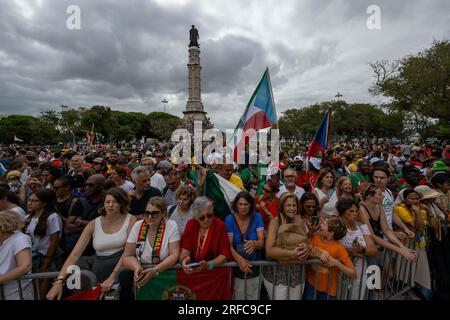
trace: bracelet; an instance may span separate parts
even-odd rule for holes
[[[52,285],[56,285],[55,284],[60,282],[63,286],[64,285],[66,281],[64,277],[58,277],[52,284]]]
[[[214,263],[212,259],[210,262],[209,260],[209,265],[208,269],[211,270],[214,268]]]

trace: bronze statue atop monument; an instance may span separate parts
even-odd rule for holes
[[[193,24],[190,30],[190,40],[189,47],[199,47],[198,39],[200,38],[199,35],[198,31]]]

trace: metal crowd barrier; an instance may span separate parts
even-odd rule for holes
[[[366,272],[368,265],[366,258],[356,258],[353,260],[355,268],[360,263],[358,275],[357,279],[353,279],[345,275],[341,272],[337,273],[338,281],[338,285],[336,295],[336,300],[385,300],[394,299],[411,289],[414,285],[414,278],[415,264],[408,261],[402,256],[385,248],[375,260],[375,264],[379,266],[381,273],[381,288],[368,290],[367,285],[367,274]],[[300,300],[302,299],[306,281],[307,267],[313,265],[321,265],[320,259],[311,259],[301,263],[291,263],[287,264],[274,261],[260,260],[262,261],[251,261],[252,268],[259,267],[257,294],[258,300],[260,300],[264,278],[264,270],[267,268],[273,268],[272,288],[271,297],[275,298],[276,280],[277,271],[280,268],[287,268],[287,291],[286,300],[291,300],[290,293],[291,283],[293,271],[293,266],[302,266],[299,270],[300,284]],[[31,280],[35,283],[34,299],[39,299],[39,284],[38,279],[54,279],[58,276],[59,272],[48,272],[46,273],[37,273],[25,275],[16,281],[20,300],[23,300],[22,281]],[[90,282],[91,287],[97,286],[97,280],[95,276],[91,271],[85,270],[81,270],[81,275],[86,277]],[[217,268],[239,268],[239,265],[235,262],[227,262]],[[246,301],[248,298],[248,278],[244,277],[244,295]],[[328,270],[328,288],[327,292],[330,292],[333,274],[330,268]],[[415,249],[415,239],[406,241],[405,246],[411,249]],[[4,300],[3,286],[0,284],[0,300]],[[315,270],[315,277],[316,282],[314,287],[317,288],[319,270]],[[231,288],[234,281],[234,272],[230,272],[230,282]],[[180,263],[169,269],[179,269],[183,269]],[[144,270],[153,266],[151,265],[143,265]],[[314,295],[314,300],[317,296],[316,289]],[[327,299],[331,298],[327,294]]]
[[[367,290],[367,275],[366,271],[369,266],[366,259],[359,258],[362,264],[361,271],[358,279],[361,286],[358,297],[352,297],[352,291],[356,281],[340,273],[340,278],[337,296],[342,300],[392,300],[397,298],[414,287],[414,281],[415,263],[410,262],[405,258],[397,253],[387,249],[383,249],[378,257],[372,258],[381,271],[381,285],[380,289]],[[415,239],[407,239],[404,245],[410,249],[415,250]],[[358,258],[353,260],[355,266]]]
[[[382,286],[378,289],[367,289],[367,272],[368,264],[366,258],[357,258],[353,260],[355,268],[356,266],[356,260],[360,259],[361,266],[356,279],[352,279],[341,272],[337,273],[338,281],[338,285],[336,293],[336,300],[386,300],[395,299],[409,290],[414,286],[414,272],[415,264],[408,261],[402,256],[390,250],[383,249],[378,257],[373,259],[380,269],[381,273],[381,277],[380,282]],[[306,281],[306,269],[308,265],[321,265],[320,259],[311,259],[302,263],[294,264],[285,264],[273,261],[262,260],[260,261],[250,261],[252,267],[260,267],[258,278],[258,287],[257,289],[258,299],[261,299],[260,295],[263,283],[265,268],[273,268],[272,289],[272,297],[275,297],[275,292],[276,274],[279,267],[287,267],[287,287],[291,289],[292,270],[292,266],[297,265],[301,265],[299,273],[301,288],[300,300],[302,299]],[[217,268],[239,268],[239,265],[235,262],[227,262]],[[327,292],[330,292],[333,274],[330,268],[328,270],[328,288]],[[246,301],[248,298],[248,279],[244,277],[244,295]],[[411,249],[415,249],[415,239],[406,241],[405,246]],[[319,271],[315,270],[315,277],[316,282],[314,286],[317,289],[318,275]],[[230,271],[230,285],[234,280],[234,273]],[[178,264],[170,269],[182,269],[182,265]],[[290,289],[287,290],[286,300],[290,300]],[[143,265],[144,269],[152,267],[152,265]],[[317,296],[317,290],[314,293],[314,300]],[[326,299],[330,299],[329,294]]]
[[[15,282],[17,286],[19,296],[19,300],[24,300],[24,296],[23,292],[22,283],[27,280],[31,280],[33,288],[33,300],[40,300],[42,297],[39,296],[40,289],[38,280],[43,279],[57,279],[59,272],[44,272],[42,273],[31,273],[23,276],[16,280]],[[85,277],[89,282],[92,289],[97,285],[97,281],[96,277],[94,273],[88,270],[81,270],[80,272],[82,277]],[[3,285],[0,285],[0,300],[4,300],[5,298],[4,290]]]

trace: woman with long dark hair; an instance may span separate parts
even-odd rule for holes
[[[54,190],[50,189],[43,189],[32,194],[29,199],[28,204],[28,210],[29,214],[26,218],[25,232],[32,237],[32,273],[41,272],[55,271],[58,246],[62,231],[62,222],[60,217],[56,211],[56,195]],[[48,279],[45,279],[40,282],[40,297],[44,297],[49,285]]]
[[[321,219],[319,202],[317,198],[313,193],[308,192],[303,194],[300,200],[300,205],[299,212],[305,223],[308,231],[309,236],[312,237],[313,234],[320,229],[320,221]]]
[[[262,249],[264,248],[264,223],[262,218],[255,210],[255,204],[253,198],[250,193],[243,191],[238,194],[232,204],[233,213],[227,216],[225,220],[232,256],[239,266],[239,270],[235,270],[234,285],[234,300],[257,300],[259,292],[258,288],[259,282],[259,268],[251,266],[251,261],[256,260],[261,260],[263,255]],[[247,296],[245,296],[245,281],[247,281]]]

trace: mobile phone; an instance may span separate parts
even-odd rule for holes
[[[200,266],[200,263],[198,262],[192,262],[188,264],[188,267],[194,269],[192,268],[196,268]]]
[[[312,216],[312,221],[311,219],[312,225],[317,225],[320,221],[320,217],[318,216]]]

